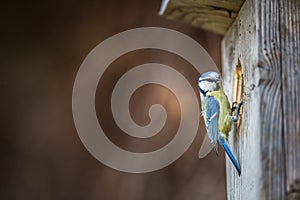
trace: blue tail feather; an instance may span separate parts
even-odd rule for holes
[[[239,176],[240,176],[241,172],[241,168],[238,162],[231,151],[225,140],[226,139],[220,138],[219,141],[220,144],[224,149],[226,153],[232,162],[235,167],[237,171]]]

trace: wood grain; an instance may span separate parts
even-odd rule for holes
[[[197,27],[214,32],[219,34],[224,35],[229,27],[232,23],[237,15],[238,12],[244,1],[245,0],[164,0],[161,7],[160,14],[165,17],[169,19],[178,21],[189,24],[193,26]]]
[[[229,98],[233,99],[234,76],[236,68],[240,61],[244,78],[243,110],[241,123],[238,130],[234,130],[230,133],[229,142],[239,162],[241,163],[242,173],[240,177],[237,176],[229,160],[227,158],[227,199],[233,200],[240,199],[261,199],[262,184],[261,180],[262,174],[262,166],[260,145],[261,127],[261,117],[260,104],[261,100],[260,89],[261,80],[260,76],[254,76],[257,72],[258,58],[258,38],[257,31],[258,27],[256,23],[257,12],[255,9],[255,1],[246,1],[242,7],[238,16],[225,36],[222,42],[222,55],[223,71],[224,89]]]
[[[282,100],[283,96],[282,79],[281,80],[282,73],[281,56],[282,54],[280,46],[280,16],[279,1],[274,0],[270,1],[265,0],[258,4],[258,18],[260,21],[258,35],[258,44],[259,66],[265,71],[268,78],[261,87],[261,94],[262,98],[261,103],[261,122],[262,126],[261,145],[261,153],[263,177],[263,194],[265,199],[285,199],[285,191],[286,187],[285,178],[285,157],[283,133],[283,104]]]
[[[281,65],[282,69],[281,76],[282,81],[283,111],[283,129],[285,150],[286,170],[286,174],[287,194],[295,193],[294,189],[296,184],[298,189],[298,199],[300,199],[300,99],[299,101],[300,95],[300,0],[294,0],[292,1],[279,1],[280,13],[280,39]]]
[[[227,163],[227,189],[228,199],[285,199],[299,195],[300,191],[293,189],[299,185],[300,175],[300,90],[300,51],[299,47],[300,7],[300,1],[270,0],[247,0],[241,9],[239,15],[225,36],[222,43],[223,55],[223,67],[225,87],[228,94],[232,96],[232,89],[235,66],[240,58],[245,81],[244,90],[244,112],[241,127],[238,133],[234,133],[230,140],[231,145],[237,154],[242,166],[242,177],[237,177],[231,167],[230,163]]]

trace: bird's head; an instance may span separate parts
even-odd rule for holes
[[[202,94],[208,92],[218,90],[220,87],[221,82],[221,78],[219,74],[215,72],[205,72],[207,73],[203,73],[198,80],[198,85]]]

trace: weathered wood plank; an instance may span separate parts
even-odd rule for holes
[[[283,109],[282,100],[283,96],[282,91],[282,74],[281,55],[285,54],[280,50],[280,13],[279,0],[265,0],[257,3],[258,18],[258,53],[259,59],[258,63],[261,74],[265,76],[265,80],[261,87],[261,94],[262,98],[260,103],[261,105],[261,141],[261,153],[263,177],[262,176],[263,186],[263,197],[266,199],[285,199],[286,186],[285,177],[285,157],[283,133]]]
[[[256,23],[257,13],[255,9],[255,5],[253,1],[246,1],[242,7],[240,13],[223,39],[222,44],[222,57],[223,69],[224,89],[229,98],[233,98],[234,75],[236,66],[240,60],[241,63],[244,80],[243,108],[242,119],[238,133],[233,130],[230,134],[229,142],[237,158],[241,164],[242,172],[241,177],[238,177],[227,158],[227,199],[234,200],[241,199],[245,200],[260,199],[262,185],[261,181],[262,175],[262,167],[260,143],[261,129],[260,106],[261,97],[260,92],[260,84],[262,83],[260,77],[255,75],[257,73],[258,59],[258,37],[257,32],[258,27]]]
[[[245,0],[163,0],[159,14],[169,19],[179,21],[185,23],[191,24],[192,26],[199,27],[203,29],[211,31],[219,34],[224,35],[229,27],[232,23],[237,15],[238,12],[244,1]]]
[[[282,82],[283,110],[283,127],[285,151],[286,169],[286,179],[288,199],[300,199],[300,99],[299,101],[300,95],[300,0],[294,0],[292,1],[279,1],[280,13],[280,42],[281,62],[282,70],[281,74]]]
[[[244,111],[240,131],[230,138],[230,142],[242,166],[242,177],[236,177],[230,163],[227,163],[227,187],[228,199],[291,199],[299,195],[299,191],[300,169],[300,88],[300,51],[299,47],[300,9],[300,1],[273,0],[246,0],[235,21],[225,36],[222,43],[223,55],[223,73],[225,90],[231,97],[235,66],[240,59],[244,75]]]

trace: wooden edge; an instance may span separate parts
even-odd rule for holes
[[[245,0],[229,0],[225,1],[215,0],[163,0],[158,14],[168,19],[173,20],[192,25],[192,26],[197,27],[222,35],[224,35],[236,17],[244,1]]]

